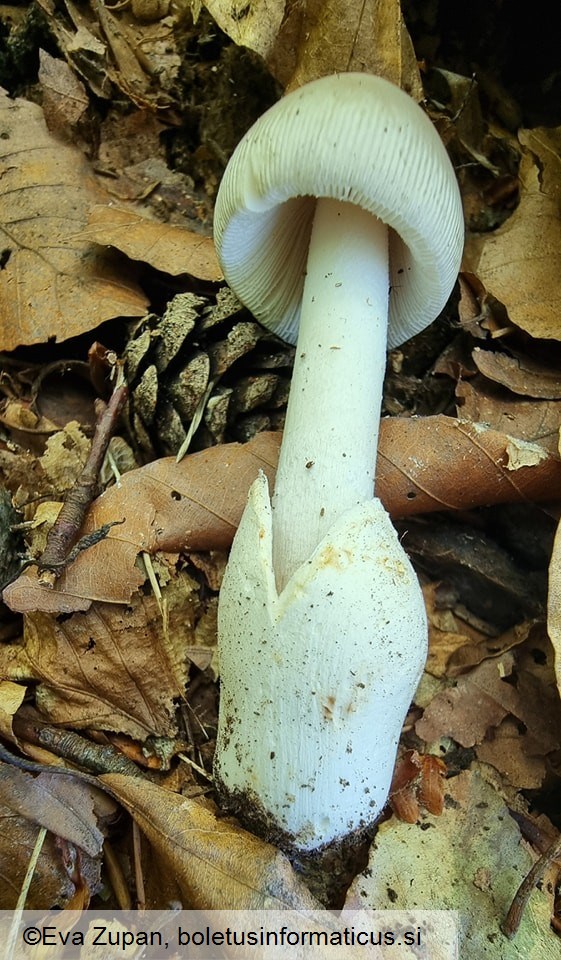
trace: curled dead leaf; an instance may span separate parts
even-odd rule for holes
[[[421,754],[415,750],[408,750],[398,759],[392,780],[389,799],[392,808],[396,816],[401,820],[408,823],[414,823],[419,819],[421,807],[437,817],[442,813],[444,805],[444,780],[446,776],[446,766],[441,758],[430,754]]]
[[[93,810],[94,802],[92,788],[71,778],[45,773],[36,777],[3,762],[0,766],[0,805],[9,807],[16,813],[77,845],[92,857],[100,854],[104,836],[98,828]]]
[[[468,240],[466,251],[466,262],[471,272],[477,275],[489,292],[506,307],[510,320],[535,338],[561,340],[561,326],[559,322],[561,303],[561,226],[558,206],[559,200],[558,191],[560,160],[560,130],[536,129],[519,131],[519,139],[523,149],[519,173],[522,188],[520,204],[506,223],[494,233],[477,235]]]
[[[87,226],[80,236],[82,240],[116,248],[133,260],[141,261],[173,276],[187,274],[206,281],[217,282],[224,278],[218,261],[212,239],[171,224],[150,220],[132,210],[110,205],[99,204],[91,210]]]

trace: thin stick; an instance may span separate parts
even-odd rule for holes
[[[197,407],[193,416],[186,436],[176,456],[176,462],[180,462],[187,452],[193,437],[201,421],[208,401],[215,384],[214,380],[209,382],[206,389]]]
[[[181,760],[190,766],[203,777],[210,782],[213,783],[213,777],[201,766],[191,759],[184,753],[177,754]]]
[[[80,476],[65,498],[62,508],[48,536],[46,548],[37,562],[41,582],[53,587],[55,579],[59,577],[69,561],[69,555],[76,541],[87,510],[95,496],[99,480],[99,473],[119,416],[127,397],[128,391],[126,385],[116,387],[109,401],[98,418],[90,452]]]
[[[546,869],[551,862],[561,857],[561,835],[550,846],[546,851],[536,862],[519,887],[506,917],[501,926],[501,930],[508,939],[512,939],[518,930],[525,909],[536,884],[542,879]]]
[[[133,848],[134,870],[136,892],[137,910],[144,911],[146,907],[146,900],[144,880],[142,868],[142,838],[140,830],[134,818],[132,822],[133,838]]]
[[[110,842],[106,839],[103,845],[106,872],[120,910],[132,910],[132,900],[130,894],[120,862]]]

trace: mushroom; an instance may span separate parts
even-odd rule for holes
[[[387,798],[401,728],[425,662],[427,643],[426,617],[420,585],[384,509],[373,493],[386,347],[395,347],[432,322],[446,303],[457,277],[463,242],[463,218],[458,187],[448,156],[430,120],[408,95],[385,80],[364,74],[344,74],[319,79],[286,96],[261,117],[237,146],[222,180],[215,210],[215,244],[226,279],[241,300],[265,326],[297,346],[289,401],[272,505],[264,476],[254,482],[232,548],[219,600],[219,649],[221,697],[214,779],[225,804],[255,829],[273,836],[288,849],[315,850],[362,829],[377,818]]]

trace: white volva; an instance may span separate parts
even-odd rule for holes
[[[266,478],[255,480],[233,545],[220,596],[219,619],[221,687],[220,724],[215,767],[216,778],[235,799],[237,793],[245,814],[269,813],[270,823],[283,832],[287,845],[303,850],[317,849],[372,822],[386,802],[401,728],[425,661],[427,633],[423,597],[415,575],[385,511],[377,498],[351,509],[339,517],[307,562],[297,569],[279,596],[272,567],[272,516]]]

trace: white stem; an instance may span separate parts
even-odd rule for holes
[[[322,198],[317,204],[309,251],[295,363],[273,500],[273,545],[276,582],[280,592],[300,564],[306,561],[342,512],[372,499],[386,349],[389,274],[387,229],[381,221],[353,204]]]

